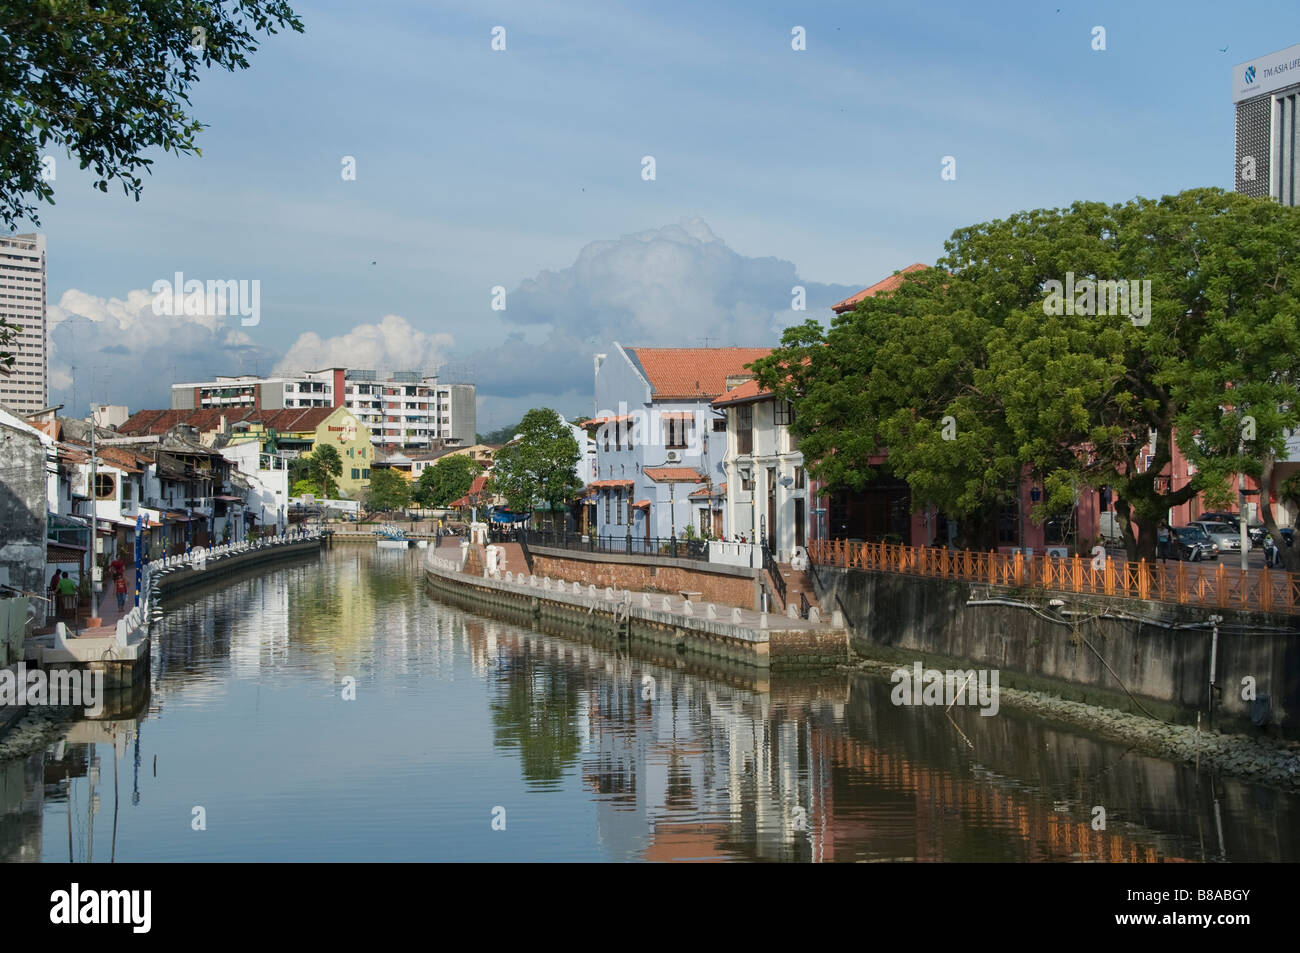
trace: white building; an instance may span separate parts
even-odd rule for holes
[[[0,237],[0,318],[17,329],[14,366],[6,371],[0,370],[0,402],[20,415],[37,413],[49,404],[46,299],[46,247],[44,234],[18,234]]]
[[[727,413],[727,442],[724,456],[726,524],[734,535],[744,535],[749,542],[764,540],[778,562],[789,562],[795,547],[806,547],[809,538],[811,503],[803,457],[789,428],[795,418],[792,404],[761,388],[756,381],[739,376],[727,379],[731,389],[713,402],[714,409]]]

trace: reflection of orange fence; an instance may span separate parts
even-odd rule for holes
[[[1247,573],[1221,564],[1156,563],[1136,562],[1107,558],[1101,568],[1095,568],[1091,557],[1023,556],[882,543],[864,543],[841,540],[813,540],[807,549],[813,562],[846,568],[900,573],[1022,588],[1039,588],[1056,592],[1098,594],[1220,608],[1237,608],[1300,614],[1300,581],[1290,573],[1265,569]]]

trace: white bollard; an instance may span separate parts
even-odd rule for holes
[[[741,609],[737,607],[732,609],[730,620],[732,624],[736,624],[738,625],[742,623]]]
[[[694,614],[694,607],[689,599],[684,599],[682,609],[683,613],[689,616]]]
[[[810,607],[809,612],[808,621],[814,624],[818,624],[821,622],[820,609],[817,607]]]
[[[612,587],[605,587],[605,601],[614,601],[614,591]]]
[[[572,590],[573,594],[577,595],[581,595],[582,590],[579,582],[575,580],[572,584]]]
[[[768,621],[768,613],[764,611],[760,613],[760,629],[767,629],[769,624]]]
[[[662,607],[663,611],[668,612],[672,612],[672,605],[671,598],[665,595],[662,600]]]
[[[786,612],[787,617],[791,619],[798,619],[799,615],[798,606],[792,602],[787,605]]]
[[[842,611],[838,610],[832,610],[831,621],[832,625],[837,628],[844,628],[844,617]]]
[[[651,601],[650,597],[648,593],[642,593],[641,604],[642,608],[648,609],[651,608]]]

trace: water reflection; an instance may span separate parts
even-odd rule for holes
[[[1298,798],[1267,788],[1225,780],[1004,710],[990,719],[971,709],[904,709],[891,705],[887,680],[844,674],[812,679],[769,679],[751,671],[688,665],[673,654],[643,653],[474,615],[437,602],[420,587],[417,553],[381,552],[357,546],[190,595],[170,606],[157,628],[150,685],[31,756],[0,763],[0,857],[7,861],[62,860],[526,859],[864,861],[1203,861],[1296,860],[1300,841]],[[218,837],[191,831],[190,811],[205,804]],[[508,808],[508,830],[492,831],[489,811]],[[355,678],[357,701],[344,700],[339,686]]]

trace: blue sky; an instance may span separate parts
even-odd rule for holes
[[[1245,16],[1227,5],[1196,2],[727,4],[573,2],[468,4],[298,1],[306,32],[266,38],[247,72],[206,74],[192,96],[203,157],[158,156],[141,201],[93,191],[72,162],[59,159],[55,207],[43,209],[53,320],[86,316],[54,331],[55,400],[73,401],[67,367],[77,362],[76,398],[163,407],[170,381],[350,357],[392,367],[448,361],[480,383],[479,430],[513,422],[529,406],[547,404],[570,414],[590,409],[590,354],[613,339],[647,345],[768,344],[806,315],[789,310],[790,285],[807,285],[810,314],[914,261],[933,262],[954,229],[1022,209],[1232,185],[1231,65],[1300,41],[1300,15],[1292,2],[1256,2]],[[261,322],[255,327],[168,327],[140,318],[141,291],[178,270],[188,278],[261,280]],[[507,310],[490,310],[492,287],[507,288]],[[356,157],[356,181],[339,176],[344,155]],[[496,24],[506,27],[506,51],[489,48]],[[807,51],[790,49],[795,25],[806,28]],[[956,157],[956,181],[939,177],[945,155]],[[1106,50],[1092,50],[1092,27],[1105,27]],[[640,177],[645,155],[655,157],[656,180]]]

